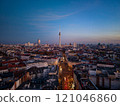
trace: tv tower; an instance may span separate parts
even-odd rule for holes
[[[61,47],[61,35],[60,26],[59,29],[59,47]]]

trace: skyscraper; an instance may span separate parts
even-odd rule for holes
[[[61,47],[61,33],[59,28],[59,47]]]
[[[40,45],[40,39],[38,39],[38,45]]]
[[[77,46],[77,45],[74,41],[73,46],[75,49]]]

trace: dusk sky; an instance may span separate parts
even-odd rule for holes
[[[43,44],[46,43],[58,43],[59,37],[59,27],[60,25],[62,43],[74,43],[72,42],[81,43],[99,43],[97,42],[106,43],[120,43],[120,0],[0,0],[0,43],[12,44],[19,43],[23,43],[30,42],[35,43],[37,40],[39,38]]]

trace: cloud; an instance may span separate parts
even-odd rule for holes
[[[30,26],[31,24],[31,28],[34,30],[38,30],[39,32],[39,30],[43,31],[47,32],[46,31],[50,30],[54,31],[52,30],[57,30],[57,27],[59,30],[59,25],[58,27],[59,21],[57,25],[54,21],[53,23],[53,21],[61,20],[69,17],[73,15],[76,15],[80,13],[81,12],[85,11],[94,7],[94,5],[98,4],[97,3],[93,3],[93,2],[81,4],[81,2],[73,2],[69,4],[64,7],[59,9],[60,8],[56,9],[57,10],[50,8],[52,9],[47,8],[39,11],[39,10],[35,13],[31,14],[31,16],[27,16],[27,21]],[[71,25],[71,27],[75,27],[77,25]]]
[[[71,1],[70,4],[69,3],[66,7],[62,7],[64,8],[63,11],[61,7],[60,11],[58,8],[57,11],[52,9],[50,9],[40,10],[38,14],[37,12],[37,15],[30,16],[29,19],[30,17],[32,21],[51,21],[58,20],[71,16],[83,11],[87,10],[92,9],[98,5],[99,4],[98,0],[96,0],[92,2],[91,1],[87,3],[83,3],[76,1]]]
[[[27,21],[28,21],[28,24],[32,26],[34,28],[36,28],[40,30],[41,29],[42,30],[55,29],[55,28],[59,26],[54,23],[49,23],[46,21],[51,21],[63,19],[63,18],[68,17],[72,15],[77,14],[79,11],[72,12],[67,14],[63,13],[65,14],[58,12],[52,12],[54,11],[50,12],[51,11],[47,12],[46,13],[35,16],[33,16],[29,17]]]
[[[80,11],[76,11],[71,13],[61,15],[49,12],[44,14],[43,16],[43,14],[41,15],[36,16],[32,17],[32,20],[35,21],[49,21],[62,19],[69,16],[73,15],[79,12]]]

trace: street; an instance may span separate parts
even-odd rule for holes
[[[60,60],[59,69],[59,88],[57,89],[62,90],[73,90],[74,89],[73,84],[73,73],[72,68],[69,67],[66,60],[65,56],[62,58],[64,58],[61,62]]]

